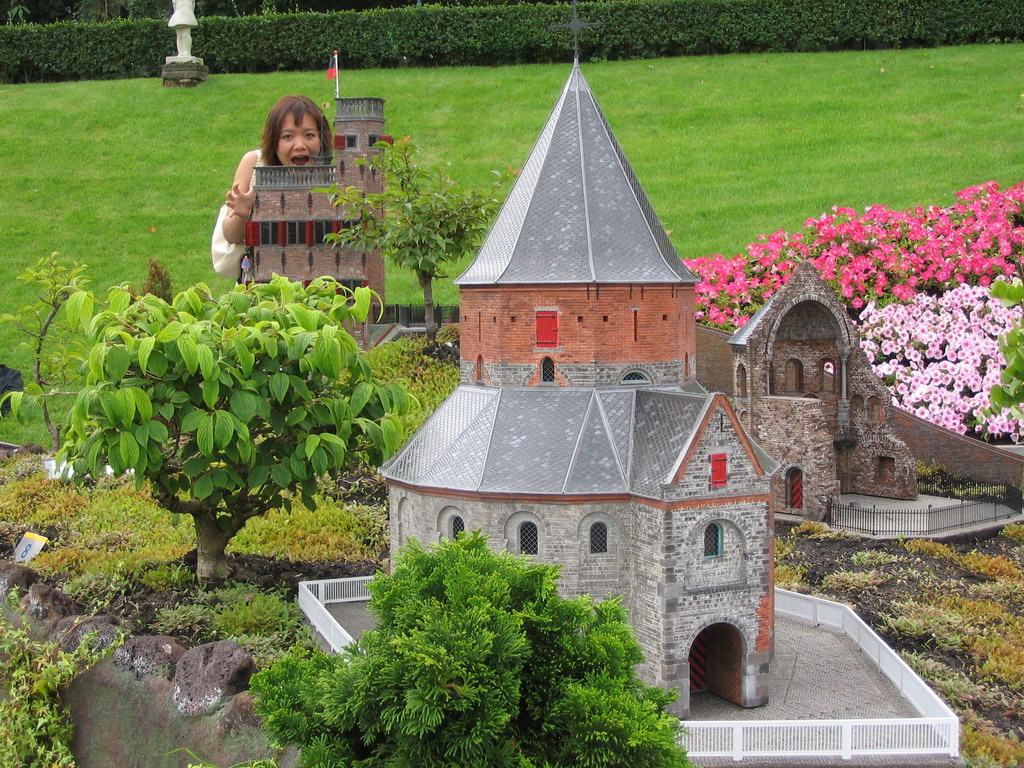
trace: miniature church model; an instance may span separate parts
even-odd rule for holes
[[[345,217],[343,209],[334,207],[324,189],[335,183],[344,188],[353,186],[369,193],[379,193],[384,185],[380,174],[367,163],[355,163],[359,160],[367,161],[379,151],[374,145],[391,137],[384,136],[384,100],[379,98],[340,98],[336,99],[334,126],[336,159],[332,165],[330,157],[317,157],[310,166],[261,166],[256,168],[254,187],[255,193],[252,215],[246,229],[246,245],[252,248],[252,280],[267,281],[274,274],[284,275],[294,281],[308,281],[321,276],[330,276],[349,288],[369,286],[384,300],[384,266],[380,254],[325,243],[324,236],[354,225],[353,221]]]
[[[647,660],[640,671],[645,681],[678,691],[675,713],[688,715],[691,691],[708,690],[745,707],[767,702],[767,671],[773,652],[772,516],[770,478],[778,465],[749,439],[725,397],[709,394],[695,381],[694,276],[680,261],[580,70],[576,65],[476,260],[457,281],[461,291],[461,373],[459,386],[382,471],[389,485],[392,552],[414,537],[426,543],[480,528],[492,546],[562,566],[561,590],[566,594],[621,595]]]

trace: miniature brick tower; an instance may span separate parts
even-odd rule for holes
[[[247,223],[246,244],[253,249],[252,279],[268,280],[275,272],[296,281],[306,281],[322,276],[332,276],[348,288],[368,286],[384,299],[384,265],[379,253],[370,253],[324,243],[325,235],[353,225],[342,209],[332,206],[327,194],[315,191],[336,183],[343,188],[353,186],[370,193],[380,193],[383,182],[379,173],[367,164],[356,164],[357,159],[368,160],[380,150],[373,147],[379,141],[391,138],[384,135],[384,100],[379,98],[337,98],[334,124],[336,161],[332,166],[330,157],[317,157],[312,165],[299,167],[261,166],[256,168],[254,188],[256,192],[251,220]]]
[[[473,264],[456,281],[461,290],[461,384],[382,471],[390,490],[392,552],[397,552],[412,536],[427,543],[479,528],[494,547],[562,566],[560,587],[564,594],[621,595],[646,658],[640,672],[645,681],[678,691],[675,713],[688,715],[691,691],[708,690],[745,707],[767,702],[767,673],[773,646],[770,477],[778,465],[747,437],[725,397],[708,394],[695,380],[694,276],[680,261],[580,70],[575,64],[563,91]]]

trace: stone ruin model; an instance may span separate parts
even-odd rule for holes
[[[897,435],[891,420],[891,394],[874,372],[859,342],[859,333],[831,286],[822,280],[811,262],[800,263],[786,284],[732,338],[735,406],[744,429],[784,465],[773,481],[775,508],[817,520],[825,519],[828,501],[846,492],[909,500],[917,496],[916,467],[913,455]]]
[[[695,381],[694,276],[678,257],[579,69],[576,65],[476,260],[456,282],[461,290],[461,373],[459,386],[381,472],[389,484],[392,552],[414,537],[429,543],[477,528],[488,535],[491,546],[563,566],[560,589],[566,594],[621,595],[647,660],[639,672],[647,682],[678,690],[675,713],[688,715],[691,691],[707,690],[745,707],[768,701],[768,666],[773,654],[773,602],[771,477],[779,465],[751,440],[725,397],[708,393]]]

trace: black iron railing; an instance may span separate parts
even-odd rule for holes
[[[853,532],[881,536],[925,536],[977,526],[1019,516],[1021,512],[1020,490],[1007,487],[1008,492],[1002,499],[971,500],[965,499],[945,505],[931,505],[921,508],[902,508],[891,506],[868,505],[863,503],[845,504],[830,500],[827,506],[827,520],[832,526]]]
[[[425,325],[425,307],[419,306],[389,304],[384,306],[382,316],[377,322],[384,324],[396,324],[408,327]],[[436,325],[459,323],[459,305],[434,305],[434,314]]]

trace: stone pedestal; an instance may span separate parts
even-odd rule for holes
[[[209,70],[204,64],[203,59],[196,57],[170,56],[165,58],[165,63],[162,68],[161,73],[165,87],[194,87],[207,79],[209,75]]]

